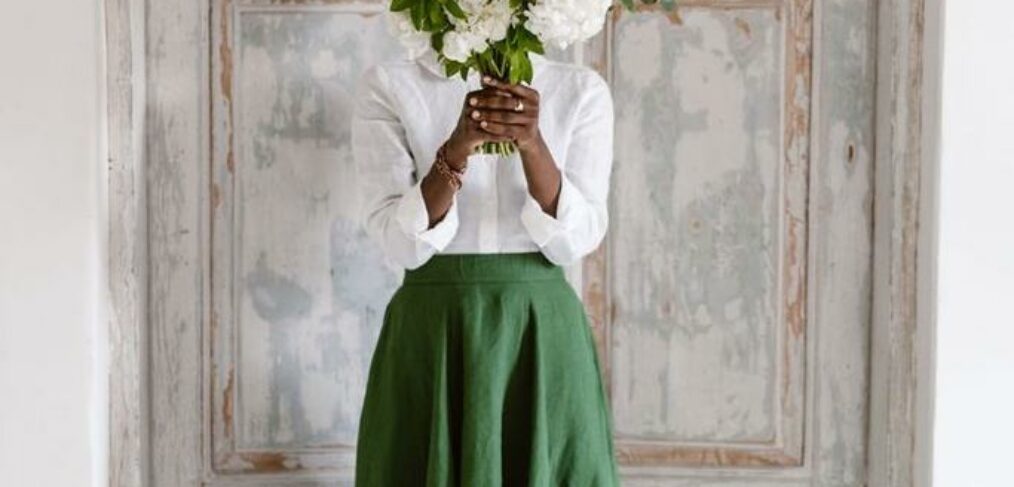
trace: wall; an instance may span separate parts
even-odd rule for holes
[[[55,0],[43,2],[4,2],[0,16],[0,261],[0,486],[105,486],[107,427],[105,352],[105,297],[104,214],[103,113],[101,3],[97,0]]]
[[[992,0],[963,0],[946,2],[943,102],[938,325],[937,408],[935,442],[935,486],[1010,486],[1010,438],[1014,436],[1014,321],[1011,314],[1011,301],[1014,297],[1014,106],[1014,67],[1009,59],[1014,49],[1014,4]]]

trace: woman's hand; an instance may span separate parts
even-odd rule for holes
[[[465,98],[456,128],[448,140],[448,163],[460,168],[464,166],[466,158],[485,142],[496,142],[513,141],[521,151],[535,147],[541,140],[541,134],[538,128],[539,108],[539,96],[537,91],[527,86],[508,84],[490,77],[483,77],[483,88],[468,93]]]
[[[489,76],[484,76],[482,82],[487,89],[491,88],[497,97],[478,97],[469,100],[472,109],[470,116],[479,122],[479,128],[487,134],[487,140],[495,142],[512,141],[523,152],[530,150],[541,142],[541,133],[539,129],[539,93],[531,87],[519,84],[510,84]]]
[[[486,141],[513,141],[518,148],[529,192],[547,214],[555,217],[562,181],[562,176],[547,145],[543,139],[538,125],[539,113],[539,93],[531,87],[518,84],[512,84],[490,77],[483,77],[484,89],[492,89],[495,96],[476,97],[474,102],[469,99],[472,109],[470,116],[479,122],[479,129],[486,134]]]
[[[456,127],[447,141],[445,155],[447,164],[456,169],[464,169],[468,158],[482,143],[511,141],[516,144],[520,153],[530,192],[547,212],[554,215],[561,182],[561,176],[546,145],[542,139],[538,126],[539,110],[539,96],[537,91],[527,86],[509,84],[487,76],[483,78],[483,88],[468,93],[465,98]],[[430,228],[442,220],[450,206],[454,192],[436,172],[433,166],[422,182],[422,193],[430,219]]]
[[[464,98],[456,127],[447,141],[447,159],[449,164],[457,168],[465,167],[467,157],[475,152],[478,147],[488,141],[493,140],[488,133],[482,129],[480,120],[475,112],[475,107],[481,104],[496,104],[497,100],[508,96],[490,87],[486,87],[481,89],[469,92]]]

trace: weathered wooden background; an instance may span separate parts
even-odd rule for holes
[[[598,69],[613,85],[617,125],[610,233],[602,247],[571,273],[593,320],[615,419],[615,434],[625,485],[864,486],[871,282],[875,2],[834,0],[687,0],[674,14],[646,8],[635,13],[615,11],[602,34],[582,47],[550,55]],[[350,483],[357,422],[370,357],[385,306],[400,277],[355,224],[355,181],[350,159],[348,126],[354,82],[367,65],[402,54],[384,29],[381,2],[229,0],[200,0],[186,4],[150,3],[147,36],[152,348],[152,469],[155,485],[329,485]]]

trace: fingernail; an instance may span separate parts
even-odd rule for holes
[[[486,121],[482,121],[481,120],[480,125],[482,128],[486,128],[487,127],[487,123]]]
[[[477,103],[477,98],[473,98],[475,97],[471,98],[470,99],[469,101],[470,105],[475,106]]]
[[[480,117],[480,113],[478,110],[474,110],[471,115],[473,117],[471,118],[477,119]]]
[[[483,81],[489,83],[493,82],[492,81],[490,76],[487,75],[483,77]]]

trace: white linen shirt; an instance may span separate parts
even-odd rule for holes
[[[532,53],[534,74],[531,86],[540,92],[539,128],[561,174],[561,186],[555,218],[545,212],[529,192],[519,153],[508,156],[477,154],[469,156],[462,187],[453,197],[446,215],[431,228],[421,189],[422,177],[428,172],[440,145],[447,140],[456,125],[467,93],[480,88],[479,75],[473,71],[466,80],[445,77],[433,50],[416,59],[376,64],[367,69],[359,80],[351,127],[351,145],[358,181],[362,222],[369,237],[378,242],[385,254],[406,269],[418,268],[436,253],[507,253],[540,251],[553,263],[564,266],[575,262],[595,249],[603,239],[608,225],[607,199],[613,156],[613,102],[608,84],[597,72],[587,67],[554,61]]]

